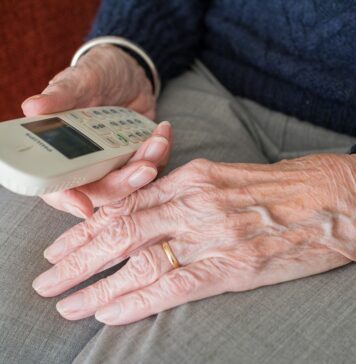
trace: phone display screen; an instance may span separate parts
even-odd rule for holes
[[[45,119],[23,124],[22,126],[36,135],[54,148],[59,152],[69,159],[71,159],[92,153],[102,150],[102,148],[58,117],[52,117],[54,118]]]

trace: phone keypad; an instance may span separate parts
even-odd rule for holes
[[[139,119],[134,111],[127,109],[97,109],[91,110],[75,111],[68,113],[68,116],[73,122],[78,123],[93,132],[102,139],[104,143],[110,147],[117,148],[126,146],[130,143],[136,144],[137,143],[144,142],[152,133],[152,126]]]

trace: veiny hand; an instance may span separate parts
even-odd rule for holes
[[[76,108],[110,105],[116,105],[130,108],[154,120],[156,103],[152,91],[152,87],[143,70],[134,59],[117,47],[110,45],[94,47],[78,61],[77,66],[68,68],[56,75],[50,82],[48,86],[40,95],[36,95],[24,101],[22,107],[26,116],[32,116],[40,114],[48,114]],[[82,187],[46,195],[42,197],[48,204],[60,210],[69,212],[79,217],[91,217],[94,208],[119,200],[156,178],[157,170],[166,164],[169,157],[172,141],[172,132],[169,123],[165,122],[157,128],[150,139],[140,148],[129,162],[129,166],[113,172],[109,174],[101,180]]]
[[[92,218],[79,224],[64,234],[45,251],[45,257],[56,265],[36,279],[32,285],[39,294],[46,297],[58,295],[95,274],[129,257],[125,266],[114,274],[60,301],[56,306],[61,315],[70,320],[77,320],[94,314],[98,320],[111,325],[120,325],[130,323],[184,303],[227,292],[237,292],[299,278],[330,270],[356,260],[356,191],[355,187],[356,161],[354,156],[330,155],[311,156],[269,165],[215,163],[204,160],[195,160],[113,205],[101,208]],[[182,266],[173,270],[160,244],[163,240],[168,240],[172,250]]]

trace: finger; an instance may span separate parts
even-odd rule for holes
[[[87,196],[95,207],[99,207],[105,205],[114,203],[123,199],[137,190],[148,184],[156,178],[158,172],[156,167],[152,162],[146,161],[139,161],[137,162],[110,173],[100,180],[77,188],[76,189]],[[162,139],[167,143],[167,142],[163,137]]]
[[[126,202],[118,202],[117,205],[110,205],[100,208],[93,216],[85,222],[75,226],[63,234],[51,245],[44,251],[44,255],[47,260],[54,264],[58,262],[71,253],[82,246],[90,242],[101,229],[101,227],[107,224],[111,220],[127,211],[127,214],[137,210],[135,207],[137,195],[133,195],[134,190],[138,188],[141,183],[148,183],[157,176],[157,171],[146,166],[148,162],[137,163],[112,173],[114,176],[106,177],[97,183],[96,194],[94,198],[94,187],[89,185],[80,188],[82,194],[86,196],[90,196],[97,203],[101,197],[101,202],[103,201],[108,191],[115,190],[115,198]],[[155,206],[158,204],[158,200],[159,192],[154,195],[145,194],[142,198],[148,198],[144,207]],[[116,193],[117,185],[123,186]],[[126,195],[134,196],[130,198],[124,198]],[[83,206],[77,205],[82,210]],[[144,169],[142,172],[142,167],[151,169]],[[132,184],[132,175],[134,183]]]
[[[173,133],[172,126],[169,121],[162,121],[153,132],[153,135],[159,135],[166,138],[167,140],[171,142],[172,140]]]
[[[42,296],[49,297],[57,295],[87,279],[102,270],[102,268],[115,258],[122,257],[122,261],[134,250],[148,243],[152,244],[167,237],[172,236],[176,228],[176,221],[169,218],[170,215],[167,209],[171,211],[173,209],[165,205],[156,208],[138,212],[129,216],[122,216],[105,228],[91,241],[78,249],[63,259],[53,267],[36,278],[33,283],[33,288]]]
[[[105,214],[113,216],[129,215],[134,212],[151,208],[158,206],[170,201],[176,197],[181,187],[181,183],[176,183],[176,181],[172,174],[162,177],[157,180],[134,192],[126,197],[115,203],[101,207],[105,210]]]
[[[162,121],[153,132],[152,137],[145,141],[145,142],[130,160],[129,163],[131,163],[142,159],[151,161],[157,165],[162,159],[166,157],[167,152],[171,145],[172,139],[172,129],[170,123],[167,121]]]
[[[166,151],[165,154],[159,163],[159,167],[165,167],[168,162],[173,146],[174,139],[173,136],[173,131],[172,126],[168,127],[167,123],[165,127],[167,129],[169,134],[168,137],[169,147]]]
[[[191,246],[189,251],[193,251],[193,245],[195,244],[189,243],[184,243],[183,245],[181,241],[177,242],[176,240],[170,240],[171,249],[173,244],[173,249],[174,251],[178,250],[181,251],[181,249],[177,249],[183,247],[184,245],[185,252],[185,256],[184,260],[186,265],[187,264],[189,263],[193,260],[192,259],[188,259],[187,254],[187,244]],[[105,266],[101,268],[100,272],[101,272],[110,268],[118,264],[122,261],[122,257],[120,257],[108,262]],[[137,254],[146,247],[143,245],[137,248],[137,249],[130,252],[130,256],[131,257]],[[178,256],[183,257],[183,253],[182,253]],[[125,259],[129,257],[128,255]]]
[[[80,247],[91,241],[99,232],[111,222],[112,217],[106,214],[104,210],[99,209],[92,217],[78,224],[66,231],[53,242],[44,252],[44,256],[50,263],[55,264],[68,255]]]
[[[71,213],[71,214],[80,218],[89,218],[93,213],[93,206],[91,200],[83,193],[74,189],[71,190],[61,191],[41,196],[42,199],[49,205],[57,209],[62,211]]]
[[[157,170],[155,166],[148,162],[141,161],[113,172],[109,174],[99,181],[75,188],[75,189],[44,195],[42,197],[44,201],[56,209],[70,213],[78,217],[85,218],[89,218],[93,213],[93,206],[98,207],[121,200],[133,192],[147,184],[157,177]],[[158,141],[159,149],[161,144],[166,150],[167,140],[161,137],[157,137],[164,141]]]
[[[173,269],[164,252],[160,243],[146,249],[142,249],[130,258],[124,267],[114,274],[97,282],[89,287],[81,290],[57,303],[57,309],[62,316],[70,320],[76,320],[93,315],[100,307],[110,303],[113,298],[144,287],[153,283],[163,275]]]
[[[98,207],[121,200],[139,188],[150,182],[156,177],[157,173],[154,166],[152,167],[151,163],[146,163],[142,161],[138,163],[131,160],[131,167],[125,167],[109,174],[98,182],[94,182],[71,190],[49,194],[42,196],[43,200],[48,204],[57,209],[63,211],[68,212],[80,218],[89,218],[93,213],[93,206]],[[170,139],[169,124],[165,124],[157,128],[157,136],[154,136],[149,139],[141,152],[139,157],[135,161],[145,160],[158,163],[165,156],[165,152],[168,148],[168,140],[158,134],[160,133],[164,134]],[[151,167],[154,169],[145,169],[138,171],[138,167]]]
[[[173,132],[171,124],[167,121],[163,121],[159,126],[154,132],[154,135],[160,135],[164,137],[168,140],[168,147],[163,155],[159,161],[157,165],[160,171],[161,167],[165,167],[168,162],[171,152],[173,145]]]
[[[221,271],[213,260],[204,260],[181,268],[175,269],[162,276],[158,281],[144,288],[117,298],[111,303],[105,307],[101,308],[96,312],[95,317],[99,321],[109,325],[122,325],[131,323],[145,318],[163,311],[191,301],[197,300],[222,293],[226,291]]]
[[[105,206],[99,209],[93,216],[84,223],[76,226],[63,234],[50,246],[45,250],[44,255],[46,259],[53,263],[57,263],[66,256],[82,246],[90,242],[99,231],[98,226],[102,226],[107,225],[109,221],[121,216],[125,216],[135,212],[148,209],[159,206],[173,199],[176,193],[176,189],[167,176],[137,191],[130,194],[125,198],[116,203]],[[88,229],[88,234],[84,233],[82,229]],[[111,259],[116,262],[115,258]],[[106,193],[104,188],[103,193]]]
[[[69,67],[58,74],[48,86],[43,90],[41,94],[36,95],[29,98],[24,101],[21,106],[25,115],[28,116],[32,116],[40,114],[47,114],[72,109],[84,106],[89,98],[89,93],[82,90],[80,79],[80,69],[76,67]]]
[[[44,253],[45,257],[52,263],[56,263],[80,247],[90,242],[99,231],[98,226],[103,226],[114,219],[119,216],[129,215],[135,212],[159,206],[173,199],[175,191],[171,191],[171,182],[163,179],[156,182],[142,190],[132,194],[116,204],[103,207],[90,219],[85,224],[81,224],[69,230],[53,243]],[[213,201],[215,208],[217,203],[219,204],[234,214],[239,214],[238,218],[230,220],[235,224],[231,228],[235,232],[241,235],[257,233],[257,228],[264,224],[270,228],[277,226],[267,208],[267,203],[268,195],[264,195],[264,200],[258,192],[262,187],[257,185],[257,189],[252,196],[250,190],[244,188],[238,189],[226,189],[223,194],[219,191],[211,193],[211,201]],[[199,195],[193,195],[189,198],[191,203],[198,206],[201,203]],[[106,266],[102,268],[104,270],[118,263],[117,259],[108,262]],[[88,229],[92,233],[84,234],[82,228]],[[216,230],[212,225],[212,230],[210,234],[214,234]]]

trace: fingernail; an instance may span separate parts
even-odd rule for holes
[[[121,308],[119,303],[115,303],[103,309],[98,310],[95,314],[95,319],[106,324],[109,323],[113,323],[117,322],[120,315]]]
[[[50,261],[60,256],[62,256],[65,251],[65,246],[63,242],[57,242],[59,243],[54,243],[46,249],[45,248],[44,254],[43,252],[45,258]]]
[[[159,123],[155,131],[154,130],[154,134],[159,135],[168,136],[166,135],[171,133],[172,126],[170,122],[168,121],[161,121],[163,122]]]
[[[85,298],[83,293],[81,292],[80,292],[66,298],[63,300],[58,302],[56,306],[57,311],[62,315],[66,315],[71,314],[75,312],[82,311],[84,307],[85,303]]]
[[[168,128],[171,128],[172,126],[170,122],[166,120],[167,121],[161,121],[163,122],[159,123],[156,130],[159,131],[161,131]]]
[[[144,159],[146,160],[155,161],[161,159],[168,145],[168,140],[162,137],[158,136],[153,136],[151,139],[149,144],[146,149],[144,153]]]
[[[157,176],[157,172],[154,168],[146,166],[142,166],[139,168],[129,177],[128,182],[129,185],[135,188],[137,188],[141,187],[145,185],[151,181]]]
[[[32,284],[33,289],[40,294],[45,293],[46,290],[54,285],[58,282],[58,274],[57,269],[58,268],[54,267],[43,273],[34,280]]]
[[[63,204],[64,209],[73,215],[74,215],[80,218],[87,218],[86,214],[81,210],[78,206],[70,204],[71,203],[67,203]]]
[[[35,95],[28,98],[21,104],[23,104],[27,103],[29,101],[35,100],[40,98],[44,95],[40,94],[37,94],[39,95]]]

